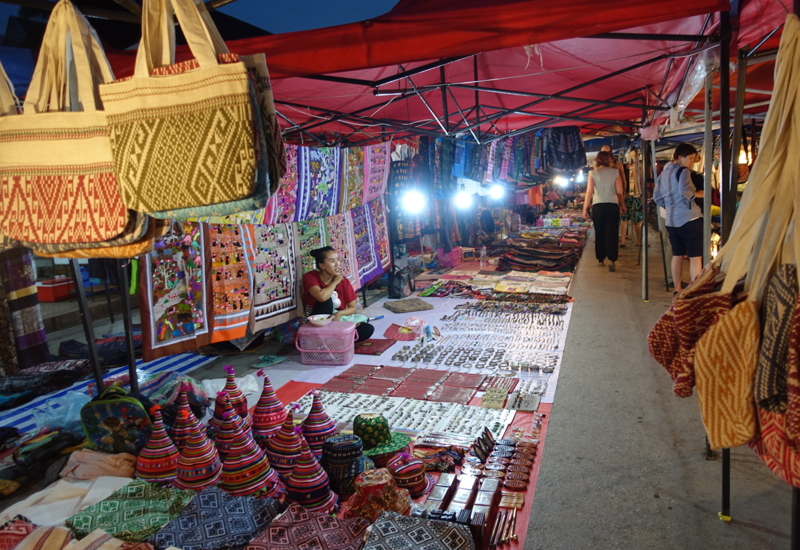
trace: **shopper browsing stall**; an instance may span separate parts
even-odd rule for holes
[[[673,160],[660,174],[654,190],[654,201],[666,210],[666,223],[673,254],[671,269],[676,292],[682,290],[681,279],[683,256],[689,257],[691,281],[695,279],[702,269],[703,244],[703,227],[702,212],[695,200],[698,194],[691,177],[691,166],[698,160],[698,152],[692,145],[683,143],[677,146],[673,154]]]
[[[587,190],[583,213],[584,219],[589,217],[589,205],[592,205],[591,215],[595,230],[595,251],[598,262],[602,266],[606,257],[609,261],[609,271],[615,271],[615,263],[618,258],[618,231],[620,214],[626,211],[623,198],[623,184],[619,172],[615,166],[614,159],[610,152],[602,151],[596,155],[595,164],[595,169],[589,173]]]
[[[357,296],[349,280],[343,276],[337,251],[331,247],[328,246],[313,250],[309,253],[315,260],[317,269],[306,273],[303,278],[305,312],[306,316],[324,314],[333,315],[333,320],[339,321],[348,316],[357,314]],[[365,321],[357,324],[358,342],[369,339],[374,331],[374,327]]]

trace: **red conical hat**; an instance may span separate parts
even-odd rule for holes
[[[231,366],[226,366],[225,368],[227,375],[226,384],[223,391],[227,392],[231,404],[236,411],[249,427],[251,420],[249,416],[249,413],[247,401],[244,395],[238,387],[235,381],[235,369]]]
[[[167,485],[175,479],[177,472],[177,465],[180,453],[169,437],[163,424],[160,407],[156,405],[152,407],[150,412],[154,419],[151,434],[145,446],[140,452],[137,459],[136,472],[137,477],[151,483],[162,485]]]
[[[324,514],[329,514],[333,512],[338,499],[337,495],[330,490],[328,476],[318,462],[305,441],[302,441],[301,457],[297,461],[291,475],[286,481],[286,501],[302,505],[309,511]]]
[[[180,407],[177,418],[170,432],[170,436],[178,450],[182,451],[191,433],[200,423],[191,410],[189,406],[186,390],[182,389],[179,398]]]
[[[222,466],[216,449],[206,436],[204,428],[198,424],[191,434],[179,458],[176,478],[173,484],[178,489],[199,491],[216,484],[220,478]],[[182,410],[181,414],[186,414]]]
[[[229,402],[227,394],[223,391],[218,394],[215,410],[215,418],[211,420],[216,420],[218,414],[220,419],[217,424],[217,429],[215,433],[214,442],[222,460],[226,457],[235,439],[245,432],[249,435],[251,431],[246,427],[242,418],[238,415]]]
[[[287,417],[286,407],[283,404],[277,397],[268,376],[264,375],[263,369],[258,371],[259,376],[264,376],[264,385],[260,399],[253,412],[252,434],[257,443],[263,448],[266,444],[266,440],[276,434]]]
[[[266,442],[265,452],[272,466],[279,474],[285,480],[293,471],[296,460],[300,457],[303,439],[301,433],[298,433],[299,427],[296,431],[293,421],[293,412],[289,409],[287,417],[279,431],[271,438]]]
[[[222,429],[223,433],[229,429],[234,430],[236,434],[226,458],[223,462],[221,488],[230,494],[236,496],[255,496],[259,498],[281,498],[286,489],[277,472],[271,468],[268,460],[262,449],[257,445],[251,435],[245,430],[236,429],[233,425],[234,421],[233,416],[239,416],[232,411]]]
[[[304,436],[313,454],[318,458],[321,456],[324,443],[327,438],[335,435],[335,430],[336,424],[325,411],[318,393],[314,390],[311,410],[302,424],[302,428]]]

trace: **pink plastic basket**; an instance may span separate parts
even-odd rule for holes
[[[296,346],[301,353],[301,363],[305,365],[345,365],[352,361],[354,354],[354,344],[357,337],[356,324],[352,322],[332,321],[329,325],[322,327],[317,327],[308,323],[299,328]]]

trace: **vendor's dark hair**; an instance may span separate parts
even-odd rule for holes
[[[686,143],[680,143],[675,149],[673,153],[673,160],[677,161],[680,157],[689,157],[687,156],[698,154],[697,149],[693,145]]]
[[[333,252],[335,251],[334,247],[326,246],[310,251],[309,255],[315,259],[317,268],[319,268],[326,259],[329,252]]]

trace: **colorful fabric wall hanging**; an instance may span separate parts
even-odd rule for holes
[[[156,241],[154,250],[144,258],[144,274],[140,278],[140,308],[142,319],[144,360],[149,361],[161,357],[194,350],[210,342],[212,317],[209,309],[211,288],[208,225],[190,222],[172,222],[167,234]]]
[[[358,275],[362,285],[372,280],[382,273],[377,241],[375,233],[375,228],[372,218],[369,205],[365,205],[350,211],[353,222],[356,249],[356,261],[358,269]]]
[[[22,370],[50,360],[39,302],[36,281],[36,272],[31,251],[24,248],[16,248],[0,254],[0,280],[4,288],[11,317],[16,347],[18,365]]]
[[[358,271],[355,251],[356,249],[352,217],[347,212],[326,218],[327,232],[330,238],[330,245],[337,250],[341,268],[344,276],[350,281],[355,291],[361,288],[361,282],[358,276]]]
[[[296,226],[291,223],[280,223],[272,226],[262,225],[253,226],[253,244],[254,252],[253,275],[254,279],[253,290],[253,313],[251,319],[253,332],[276,326],[286,322],[298,315],[300,304],[298,288]]]
[[[381,267],[384,272],[388,270],[391,266],[392,261],[389,243],[388,224],[388,219],[386,205],[384,196],[380,196],[379,198],[370,202],[369,206],[375,232]]]
[[[365,148],[365,176],[363,205],[381,196],[386,192],[387,183],[389,176],[391,161],[391,152],[392,144],[389,140],[376,145],[369,146]]]
[[[296,223],[295,228],[297,232],[299,254],[302,271],[301,275],[316,268],[315,260],[309,255],[310,251],[326,246],[330,246],[330,242],[325,221],[321,219]]]
[[[304,147],[300,146],[298,154],[298,174],[299,184],[297,190],[297,200],[295,214],[295,221],[312,220],[336,214],[338,210],[341,181],[341,152],[340,148],[318,147]]]
[[[365,171],[365,148],[361,147],[342,148],[342,169],[343,173],[341,199],[339,212],[344,212],[362,205],[364,200],[366,172]]]
[[[209,224],[211,271],[211,279],[214,320],[214,326],[211,342],[226,341],[244,337],[249,323],[251,310],[252,250],[251,233],[246,226],[231,224]]]

